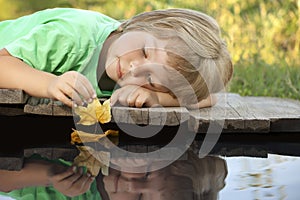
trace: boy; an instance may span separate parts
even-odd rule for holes
[[[112,105],[118,102],[122,104],[136,107],[160,105],[165,106],[173,106],[202,107],[211,106],[214,102],[210,95],[223,89],[232,77],[232,63],[226,46],[220,36],[220,30],[216,20],[202,13],[185,9],[176,9],[160,10],[143,13],[121,23],[111,18],[96,12],[84,10],[67,8],[56,8],[41,11],[17,19],[0,22],[0,71],[0,88],[16,88],[21,89],[32,96],[56,99],[69,106],[75,106],[90,102],[97,97],[111,96]],[[115,84],[122,87],[117,90]]]

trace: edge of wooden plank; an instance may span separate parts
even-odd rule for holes
[[[63,159],[67,161],[73,161],[73,159],[77,156],[79,152],[75,147],[73,148],[52,147],[51,147],[42,147],[38,148],[28,148],[24,149],[24,157],[29,157],[33,155],[34,154],[38,154],[43,157],[53,160],[62,158]]]
[[[153,108],[142,108],[120,107],[113,107],[112,110],[112,122],[119,123],[135,124],[146,125],[162,125],[175,126],[189,119],[189,113],[187,109],[182,107],[167,107],[159,108],[161,107]]]
[[[34,105],[26,104],[24,107],[24,112],[27,113],[31,114],[46,115],[53,115],[53,107],[52,103],[48,103],[50,104],[42,104]]]
[[[0,160],[0,169],[8,170],[13,171],[18,171],[22,169],[23,165],[24,158],[22,157],[2,157],[1,155]]]
[[[0,89],[0,104],[22,104],[26,103],[26,102],[29,97],[23,90],[17,89]]]

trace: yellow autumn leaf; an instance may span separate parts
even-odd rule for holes
[[[89,172],[92,176],[96,176],[99,174],[100,168],[104,175],[108,175],[108,170],[110,159],[110,153],[105,151],[97,151],[92,148],[93,147],[85,146],[77,146],[77,147],[80,152],[74,159],[74,164],[77,166],[85,166],[87,169],[88,174]]]
[[[102,123],[106,123],[110,121],[111,119],[111,109],[109,99],[107,99],[102,106],[100,102],[98,99],[94,99],[93,101],[86,106],[79,106],[74,109],[75,114],[79,116],[80,117],[80,121],[79,119],[78,124],[87,125],[92,125],[98,122]]]
[[[100,139],[106,136],[110,135],[114,137],[118,137],[118,131],[116,130],[108,130],[103,133],[105,134],[97,134],[89,133],[82,131],[80,131],[73,129],[73,132],[71,134],[71,144],[78,144],[86,142],[99,142]]]
[[[104,123],[110,122],[111,120],[111,114],[110,99],[108,99],[104,101],[102,106],[100,107],[102,108],[96,108],[96,115],[99,122],[103,124]]]

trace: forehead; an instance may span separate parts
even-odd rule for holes
[[[164,49],[168,42],[166,39],[161,39],[150,33],[143,31],[128,31],[130,32],[126,32],[120,37],[122,38],[131,39],[129,40],[133,39],[134,42],[137,43],[142,41],[147,42],[148,42],[148,47]],[[131,40],[130,42],[132,42]]]

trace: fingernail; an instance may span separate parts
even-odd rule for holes
[[[74,107],[78,107],[78,106],[75,102],[74,105],[73,103]]]
[[[79,172],[81,175],[85,172],[84,171],[83,167],[80,167]]]
[[[110,106],[113,106],[114,104],[114,103],[110,98]]]
[[[91,177],[91,174],[89,173],[86,174],[88,175],[86,176]]]
[[[88,98],[88,103],[90,103],[94,100],[91,98],[89,100]]]
[[[97,96],[98,95],[94,94],[93,93],[92,98],[96,98]]]
[[[74,166],[73,165],[72,170],[75,174],[77,172],[77,168],[78,167]]]

